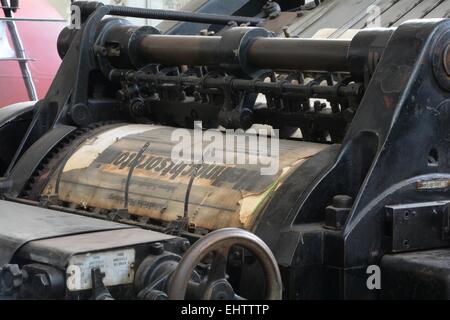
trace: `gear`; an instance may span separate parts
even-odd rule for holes
[[[118,124],[114,122],[101,122],[76,130],[65,137],[58,145],[53,148],[43,160],[29,180],[23,191],[21,196],[24,198],[35,201],[40,201],[43,190],[51,178],[55,168],[59,168],[64,161],[68,153],[72,150],[76,148],[90,137],[97,134],[101,131],[106,130]]]

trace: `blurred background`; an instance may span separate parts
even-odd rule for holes
[[[11,17],[5,16],[4,10],[0,10],[0,108],[18,102],[40,99],[44,97],[57,71],[61,61],[56,48],[56,44],[59,33],[69,22],[71,0],[19,0],[19,10],[13,13]],[[103,0],[104,4],[124,5],[162,9],[181,10],[190,0]],[[19,57],[11,34],[11,30],[15,30],[23,48],[23,58]],[[29,81],[33,83],[35,99],[26,85],[24,79],[24,68],[29,69]],[[144,21],[140,19],[135,22],[142,24],[158,25],[160,21],[152,20]],[[2,7],[11,2],[7,0],[2,0]]]
[[[180,10],[191,0],[104,0],[103,3],[105,4],[122,5],[137,7],[143,7],[155,9],[159,9]],[[69,14],[70,0],[44,0],[50,4],[63,16],[67,19]],[[160,21],[155,20],[151,20],[146,23],[152,25],[157,25]],[[139,19],[140,23],[142,24],[142,19]],[[35,0],[27,0],[30,1],[37,1]],[[228,1],[230,0],[223,0]]]

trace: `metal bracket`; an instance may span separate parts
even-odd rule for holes
[[[386,212],[388,231],[387,237],[390,242],[392,252],[404,252],[408,251],[429,249],[447,246],[450,242],[450,218],[449,213],[450,201],[435,201],[437,202],[418,203],[402,205],[386,206]]]

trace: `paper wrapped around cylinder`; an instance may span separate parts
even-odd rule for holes
[[[325,148],[325,145],[293,141],[278,140],[252,134],[228,134],[218,131],[191,130],[151,125],[118,125],[109,127],[84,141],[70,152],[48,178],[48,182],[42,194],[56,194],[62,202],[86,209],[99,209],[112,210],[127,207],[128,212],[150,222],[164,225],[183,216],[188,186],[195,169],[197,173],[193,181],[188,204],[189,222],[196,227],[208,230],[213,230],[225,227],[237,227],[251,229],[257,217],[285,179],[306,160]],[[205,161],[201,165],[193,162],[198,159]]]

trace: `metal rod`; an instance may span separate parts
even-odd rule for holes
[[[11,39],[13,43],[17,58],[21,60],[18,61],[21,69],[24,81],[28,94],[30,100],[35,101],[38,99],[36,89],[28,63],[29,62],[24,60],[27,59],[24,47],[21,40],[17,27],[14,21],[6,21],[10,32]],[[14,18],[12,11],[4,11],[8,18]],[[8,0],[1,0],[1,6],[9,6]]]
[[[258,38],[253,42],[248,51],[248,59],[254,67],[258,68],[285,69],[292,70],[319,71],[323,70],[330,71],[342,71],[344,72],[349,70],[348,61],[348,54],[351,43],[349,40],[316,39],[274,38]]]
[[[36,61],[35,59],[27,58],[0,58],[0,62],[11,61]]]
[[[346,72],[350,70],[348,63],[348,52],[351,44],[351,40],[307,39],[265,38],[259,37],[253,40],[247,51],[247,62],[255,68],[281,70],[323,71],[340,72]],[[157,63],[169,65],[214,66],[220,65],[223,61],[220,54],[221,37],[213,36],[183,36],[161,35],[147,35],[140,41],[139,48],[140,58],[144,61],[150,63]]]
[[[33,18],[6,18],[2,17],[1,16],[0,21],[25,22],[67,22],[67,20],[61,19],[51,19]]]
[[[169,65],[202,65],[206,66],[213,65],[217,65],[220,63],[219,48],[221,37],[213,36],[178,36],[174,35],[168,36],[153,35],[144,38],[140,45],[140,57],[146,61]]]
[[[203,13],[195,13],[183,11],[176,11],[153,9],[148,9],[132,7],[114,6],[109,5],[110,15],[122,16],[129,17],[149,19],[166,20],[170,20],[190,22],[212,24],[223,24],[225,25],[231,22],[235,22],[238,24],[244,24],[257,25],[263,22],[265,20],[260,18],[226,15],[222,15]]]
[[[327,99],[327,98],[350,97],[357,97],[361,96],[363,91],[362,85],[358,84],[323,86],[318,84],[304,85],[293,84],[289,82],[269,82],[239,79],[227,77],[213,78],[207,78],[155,75],[149,75],[142,73],[132,73],[127,75],[126,72],[116,71],[117,79],[126,77],[126,80],[149,81],[152,87],[160,87],[167,88],[171,83],[175,86],[183,85],[186,86],[203,86],[204,89],[225,88],[232,90],[238,90],[265,94],[276,93],[280,95],[290,95],[304,97],[311,97]]]

